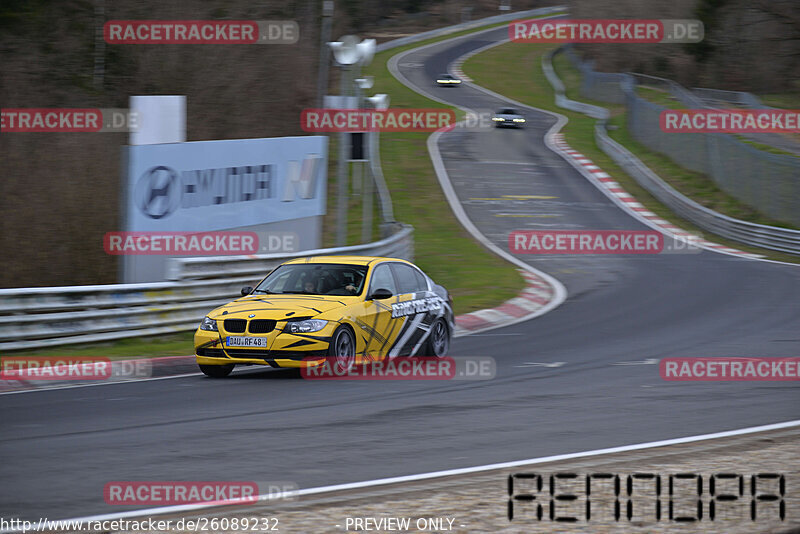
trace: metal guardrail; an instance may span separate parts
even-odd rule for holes
[[[599,147],[643,187],[676,213],[704,230],[741,243],[792,254],[800,254],[800,231],[785,228],[762,225],[729,217],[709,209],[681,194],[664,181],[640,160],[624,147],[609,137],[606,127],[607,109],[567,99],[564,95],[564,86],[553,70],[552,61],[554,55],[563,51],[563,46],[545,55],[542,62],[545,75],[556,91],[556,104],[561,107],[586,114],[599,119],[595,127],[595,139]],[[629,75],[618,75],[619,90],[624,93],[633,92],[633,77]],[[605,116],[597,110],[606,110]]]
[[[276,254],[249,256],[172,259],[179,264],[172,267],[176,281],[155,283],[8,289],[0,289],[0,339],[13,341],[0,341],[0,351],[47,347],[194,330],[206,312],[239,296],[241,287],[255,284],[274,267],[292,258],[313,255],[365,255],[390,256],[413,260],[413,227],[398,224],[393,235],[377,242],[353,246],[305,251],[286,255]]]
[[[557,106],[584,114],[597,119],[604,120],[609,119],[610,113],[607,109],[597,106],[575,101],[565,96],[565,87],[560,79],[555,72],[552,63],[553,51],[543,55],[542,68],[546,78],[553,87],[555,91],[555,101]]]

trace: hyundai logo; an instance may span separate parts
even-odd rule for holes
[[[152,219],[159,219],[167,217],[178,208],[181,198],[180,183],[177,171],[169,167],[163,166],[157,166],[149,169],[142,175],[137,183],[135,191],[135,203],[143,214]]]

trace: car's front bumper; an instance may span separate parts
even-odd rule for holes
[[[326,330],[336,328],[329,325],[323,331],[306,335],[296,335],[277,330],[264,336],[268,338],[269,348],[226,347],[222,341],[228,335],[237,335],[197,329],[194,336],[195,357],[199,365],[223,365],[227,364],[248,365],[268,365],[274,367],[284,367],[295,368],[313,366],[321,362],[327,355],[331,336]]]

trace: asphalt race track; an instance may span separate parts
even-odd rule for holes
[[[291,481],[311,487],[581,451],[734,429],[799,419],[800,391],[796,382],[665,383],[649,360],[672,356],[798,356],[800,352],[800,269],[796,267],[704,252],[684,255],[551,257],[521,256],[524,260],[564,282],[569,299],[553,312],[532,321],[454,340],[452,356],[492,356],[498,362],[494,380],[437,382],[305,381],[292,371],[242,369],[224,381],[197,376],[0,396],[3,429],[0,435],[0,517],[65,518],[132,509],[105,505],[102,486],[114,480],[206,480]],[[519,229],[647,229],[619,209],[566,162],[544,146],[543,135],[555,119],[528,111],[527,129],[456,130],[442,136],[440,146],[451,180],[471,220],[497,245],[506,249],[508,232]],[[507,35],[505,28],[409,53],[398,63],[402,74],[425,91],[475,111],[492,111],[503,104],[471,87],[437,88],[434,80],[458,56]],[[502,201],[505,195],[552,197]],[[539,214],[547,217],[516,217],[512,214]],[[557,362],[559,366],[530,365]]]

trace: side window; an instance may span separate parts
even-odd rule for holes
[[[417,283],[419,288],[418,291],[427,291],[428,285],[426,277],[419,271],[415,269],[412,269],[417,279]]]
[[[424,280],[424,277],[413,268],[408,265],[397,263],[390,264],[391,265],[398,282],[400,293],[411,293],[423,291],[427,289],[427,285]]]
[[[380,264],[374,268],[372,275],[369,292],[371,293],[380,288],[388,289],[394,295],[398,294],[397,288],[391,271],[388,264]]]

